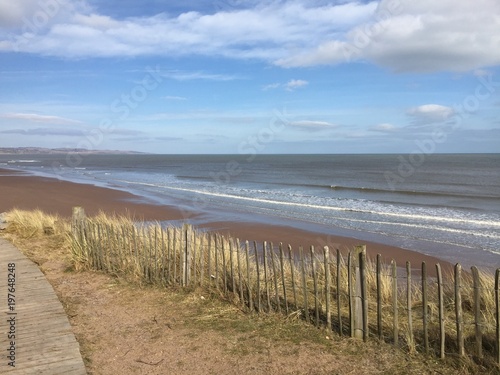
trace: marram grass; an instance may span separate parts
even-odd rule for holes
[[[102,213],[86,219],[84,225],[77,230],[59,217],[36,211],[11,210],[8,214],[9,232],[25,238],[54,234],[64,237],[76,269],[96,269],[143,283],[165,286],[180,286],[204,289],[242,306],[248,311],[285,313],[289,319],[306,319],[323,328],[326,322],[326,272],[329,272],[329,305],[333,331],[343,326],[342,334],[349,335],[349,292],[346,254],[339,257],[331,251],[326,263],[322,249],[304,249],[301,256],[285,247],[271,244],[240,243],[236,238],[227,238],[181,227],[166,227],[156,223],[137,222],[126,216],[110,216]],[[423,313],[421,281],[415,277],[410,289],[411,307],[407,310],[408,292],[405,277],[398,276],[397,303],[400,345],[411,351],[423,352]],[[495,280],[491,274],[480,272],[481,306],[480,326],[483,332],[483,354],[491,363],[495,354],[496,307]],[[385,341],[392,342],[393,328],[393,280],[389,265],[382,265],[379,278],[380,282],[382,337]],[[461,291],[464,322],[463,329],[466,351],[469,355],[475,352],[474,342],[476,323],[473,313],[473,301],[474,289],[471,276],[463,271]],[[444,318],[447,353],[456,353],[456,339],[455,292],[453,275],[444,275]],[[431,354],[439,354],[439,311],[436,279],[428,278],[428,297],[426,309]],[[378,336],[376,296],[377,292],[377,277],[376,264],[369,260],[367,266],[368,322],[371,336]],[[411,312],[413,331],[409,331],[408,313]],[[187,246],[190,250],[186,257]]]

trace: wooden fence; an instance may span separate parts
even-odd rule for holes
[[[131,275],[147,282],[169,286],[176,285],[188,288],[206,288],[217,292],[251,312],[276,312],[299,317],[319,327],[361,339],[378,338],[410,352],[423,352],[443,358],[447,355],[472,356],[500,364],[499,268],[493,276],[482,273],[475,266],[467,273],[457,263],[453,274],[443,274],[440,264],[435,264],[437,277],[429,277],[426,263],[422,263],[420,272],[413,271],[409,262],[400,267],[393,261],[389,265],[381,263],[380,255],[374,260],[367,259],[365,246],[359,246],[347,254],[327,248],[293,249],[282,244],[245,242],[215,234],[196,232],[189,224],[179,228],[163,228],[159,225],[141,225],[129,221],[117,222],[85,218],[83,210],[75,207],[72,227],[74,256],[79,263],[90,268],[116,274]]]

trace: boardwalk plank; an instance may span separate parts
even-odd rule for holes
[[[79,350],[79,346],[72,331],[67,317],[62,306],[53,289],[37,266],[6,240],[0,238],[0,311],[2,318],[0,322],[0,347],[8,349],[10,345],[8,335],[10,328],[9,318],[15,317],[15,367],[9,366],[7,356],[0,356],[0,374],[13,374],[82,375],[87,373]],[[15,263],[16,272],[15,289],[15,311],[10,311],[6,301],[8,292],[7,277],[9,263]]]

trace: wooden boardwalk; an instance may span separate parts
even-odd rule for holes
[[[0,369],[0,374],[15,374],[80,375],[87,374],[79,349],[79,345],[75,338],[65,312],[52,287],[37,266],[6,240],[0,239]]]

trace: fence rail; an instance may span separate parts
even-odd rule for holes
[[[73,254],[79,263],[90,268],[111,273],[132,275],[148,282],[163,285],[176,285],[187,288],[201,287],[214,290],[251,312],[277,312],[300,317],[318,327],[366,340],[371,337],[380,339],[412,352],[430,353],[443,358],[447,355],[471,356],[489,360],[500,366],[500,303],[499,290],[500,268],[493,276],[481,272],[474,266],[469,274],[457,263],[452,274],[443,274],[439,264],[435,264],[437,277],[428,277],[427,264],[423,263],[421,272],[415,273],[409,262],[399,268],[394,260],[390,265],[381,263],[380,254],[375,260],[367,259],[365,246],[359,246],[347,254],[328,248],[293,249],[282,244],[245,242],[215,234],[197,232],[189,224],[178,228],[164,228],[159,225],[140,224],[125,220],[112,222],[87,218],[81,208],[74,208],[72,229]]]

